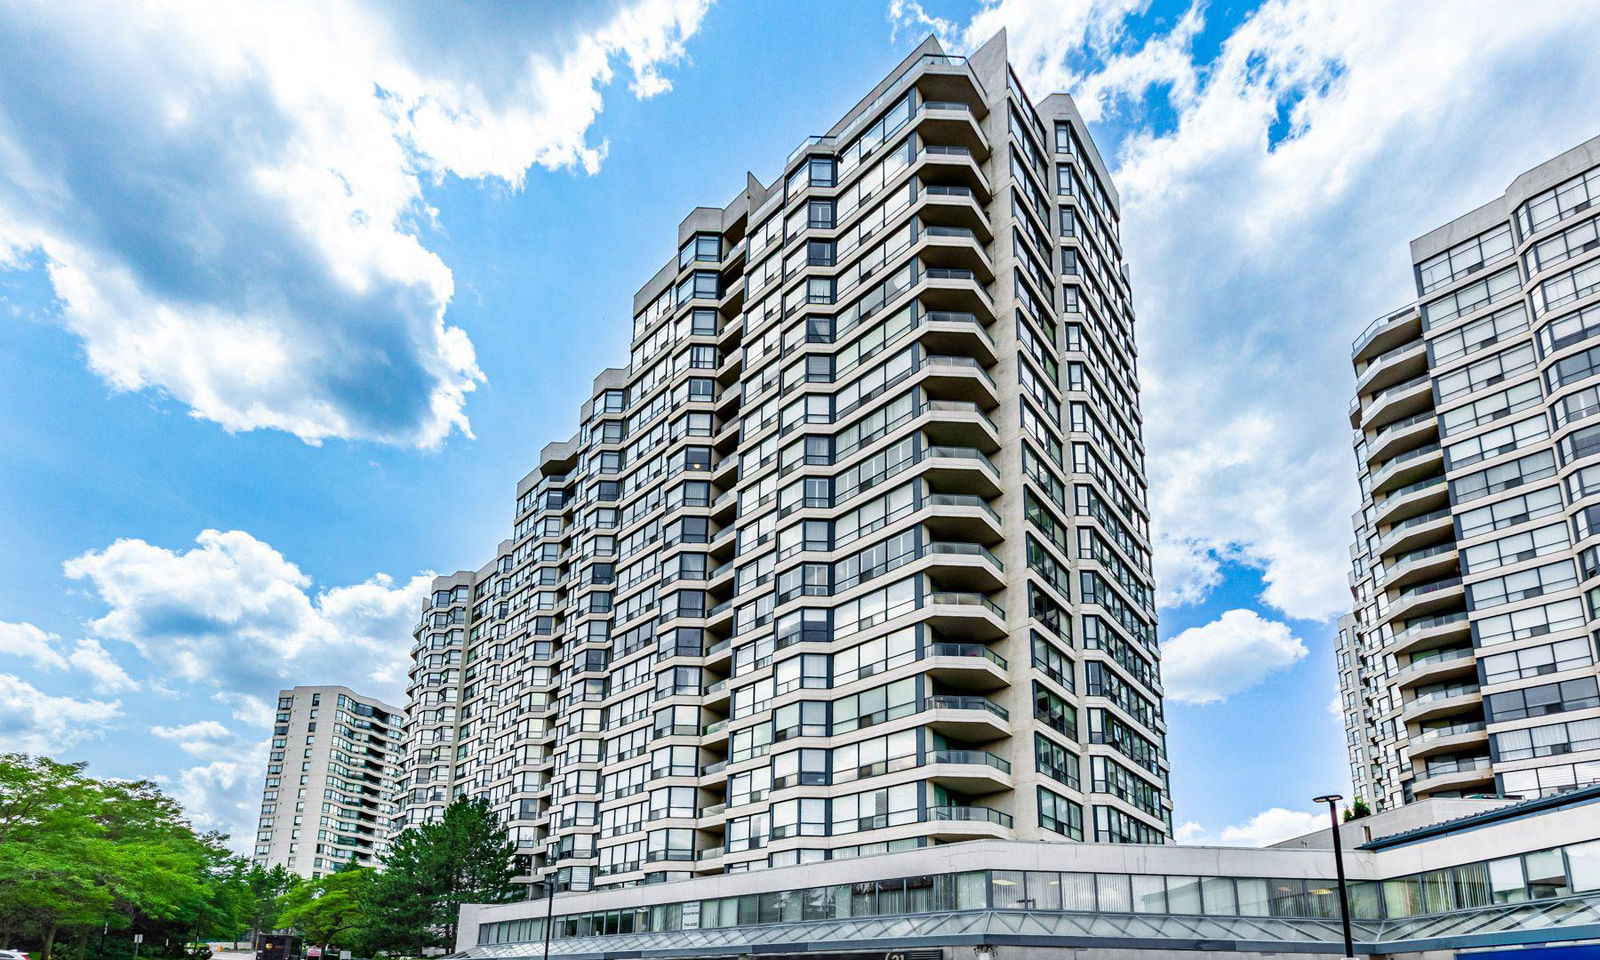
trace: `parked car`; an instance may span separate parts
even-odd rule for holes
[[[29,960],[28,956],[25,952],[7,949],[5,950],[0,950],[0,960]]]

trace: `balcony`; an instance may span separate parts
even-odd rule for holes
[[[929,807],[927,817],[931,832],[935,838],[958,840],[982,837],[1007,837],[1011,835],[1013,821],[1010,815],[988,807],[968,805],[946,805]]]
[[[985,409],[992,409],[999,405],[998,387],[992,377],[976,358],[964,356],[936,356],[926,356],[922,365],[925,372],[924,385],[931,397],[942,400],[969,401]]]
[[[1443,465],[1442,449],[1436,441],[1401,453],[1385,463],[1370,476],[1370,486],[1374,494],[1386,493],[1390,490],[1404,487],[1439,472]]]
[[[1488,739],[1485,722],[1481,719],[1469,719],[1421,731],[1411,736],[1407,743],[1407,754],[1415,759],[1433,755],[1458,752],[1464,748],[1486,745]]]
[[[977,641],[991,641],[1007,635],[1005,611],[982,593],[936,592],[927,594],[923,607],[925,622],[942,636]]]
[[[987,157],[990,151],[988,139],[978,122],[979,114],[965,99],[955,100],[929,100],[924,100],[919,111],[919,129],[926,141],[946,144],[959,145],[980,156]],[[982,111],[981,100],[977,108]]]
[[[929,311],[922,314],[921,339],[931,352],[939,354],[973,356],[987,366],[997,362],[1000,355],[996,344],[977,314],[969,312]]]
[[[1453,515],[1447,506],[1412,517],[1393,525],[1379,536],[1377,549],[1381,555],[1406,553],[1436,544],[1443,539],[1454,539]]]
[[[1386,425],[1370,437],[1367,444],[1368,467],[1373,467],[1386,461],[1400,452],[1438,438],[1438,419],[1436,411],[1429,409]]]
[[[1422,333],[1420,315],[1415,309],[1408,308],[1375,320],[1356,338],[1352,346],[1352,358],[1354,362],[1370,361],[1390,350],[1421,337]]]
[[[1412,517],[1448,506],[1448,487],[1442,473],[1436,476],[1430,476],[1391,491],[1375,505],[1374,524],[1381,526],[1386,524],[1393,525]]]
[[[1476,669],[1475,649],[1466,647],[1429,650],[1413,655],[1410,663],[1400,668],[1393,676],[1394,682],[1402,689],[1475,673]]]
[[[933,445],[943,447],[970,447],[990,454],[1000,449],[998,426],[979,404],[971,401],[938,399],[926,401],[916,413],[921,422],[921,431]]]
[[[1443,577],[1457,574],[1459,567],[1456,543],[1452,540],[1397,555],[1382,567],[1382,584],[1386,589],[1400,590]]]
[[[1375,392],[1425,373],[1427,368],[1427,357],[1424,339],[1420,336],[1395,346],[1371,358],[1358,376],[1357,389],[1363,393]]]
[[[1414,584],[1401,590],[1391,603],[1385,616],[1391,619],[1405,618],[1410,619],[1423,615],[1461,607],[1463,603],[1463,590],[1461,578],[1458,574]]]
[[[991,691],[1008,686],[1007,661],[983,644],[936,642],[926,648],[925,657],[929,662],[926,667],[927,673],[947,688],[971,691]]]
[[[916,172],[931,182],[963,184],[972,189],[980,203],[988,204],[992,199],[987,178],[981,169],[982,158],[969,146],[939,144],[925,140],[923,148],[917,156],[916,162],[922,169]]]
[[[1360,428],[1364,430],[1380,430],[1387,425],[1433,408],[1434,400],[1432,379],[1425,374],[1389,387],[1370,397],[1360,415]]]
[[[998,755],[986,751],[972,750],[940,750],[930,752],[926,759],[929,779],[957,793],[973,795],[980,795],[1011,789],[1012,783],[1010,763]]]
[[[964,271],[972,276],[979,283],[987,285],[995,280],[994,269],[984,240],[973,227],[934,224],[922,226],[918,241],[922,245],[919,257],[936,278],[941,270]]]
[[[929,447],[926,452],[928,463],[925,476],[943,492],[973,494],[987,499],[999,496],[1002,491],[999,472],[988,456],[978,449],[969,447],[937,447]]]
[[[1465,611],[1458,611],[1412,621],[1389,639],[1385,649],[1387,653],[1397,656],[1419,650],[1424,650],[1445,645],[1452,641],[1470,638],[1470,626]]]
[[[932,542],[924,547],[924,556],[930,558],[929,571],[941,586],[957,591],[973,591],[978,592],[998,590],[1005,586],[1004,565],[990,550],[980,544],[956,542]]]
[[[927,698],[924,708],[930,713],[926,725],[934,731],[964,743],[981,743],[1009,735],[1009,712],[982,696],[937,695]]]
[[[1405,723],[1416,723],[1469,713],[1481,714],[1482,696],[1476,682],[1420,695],[1405,702],[1400,715]]]
[[[1447,762],[1425,767],[1417,772],[1417,776],[1412,782],[1412,792],[1419,800],[1428,794],[1449,791],[1470,790],[1475,787],[1481,787],[1491,793],[1494,778],[1491,764],[1487,756],[1462,759],[1457,762]]]
[[[921,523],[936,537],[988,544],[998,543],[1002,538],[1002,522],[998,513],[981,497],[968,494],[946,494],[934,493],[926,496],[923,508],[928,512]]]
[[[982,196],[969,185],[957,183],[927,182],[927,178],[941,175],[939,170],[929,170],[920,185],[917,202],[912,211],[925,225],[969,229],[982,242],[989,242],[992,238],[991,228],[982,203]]]

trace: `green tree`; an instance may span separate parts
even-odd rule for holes
[[[421,956],[425,949],[437,944],[436,917],[426,873],[431,860],[429,843],[425,836],[429,825],[404,830],[391,841],[380,872],[364,891],[363,913],[365,922],[360,939],[365,952],[383,952],[409,956]]]
[[[282,899],[282,908],[277,919],[277,927],[297,930],[310,944],[349,946],[352,939],[363,926],[362,908],[364,891],[371,883],[375,871],[368,868],[350,867],[318,878],[301,880],[292,885]]]
[[[428,946],[453,949],[461,904],[499,902],[512,898],[516,891],[511,859],[516,850],[505,829],[482,798],[457,800],[447,807],[441,820],[406,829],[392,842],[383,863],[383,873],[367,889],[367,925],[363,945],[417,956]]]
[[[220,835],[197,835],[185,820],[181,808],[149,781],[100,781],[85,775],[83,764],[64,764],[42,757],[0,754],[0,938],[7,943],[38,944],[44,960],[49,960],[62,936],[72,938],[80,955],[91,930],[137,928],[151,942],[181,944],[205,931],[239,930],[245,916],[242,889],[229,884],[230,858]]]
[[[251,943],[254,944],[259,934],[276,929],[277,919],[282,909],[282,899],[292,885],[294,878],[281,864],[275,865],[269,870],[257,864],[252,864],[241,872],[240,878],[245,886],[247,895],[246,918]]]
[[[105,870],[104,826],[95,817],[98,806],[97,784],[83,774],[84,764],[62,764],[47,758],[10,754],[0,756],[0,941],[12,943],[27,926],[36,930],[45,960],[49,959],[61,927],[94,922],[112,906],[113,894],[98,882]]]
[[[1361,797],[1356,797],[1353,801],[1352,806],[1346,808],[1343,813],[1343,821],[1347,822],[1369,816],[1371,812],[1369,805]]]

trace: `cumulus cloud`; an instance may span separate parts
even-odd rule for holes
[[[1290,667],[1307,656],[1308,650],[1285,623],[1265,619],[1252,610],[1236,609],[1226,612],[1210,623],[1183,631],[1162,645],[1163,678],[1167,697],[1174,701],[1199,705],[1219,703],[1258,684],[1272,674]]]
[[[19,677],[0,673],[0,743],[3,749],[31,753],[59,755],[79,743],[100,737],[121,712],[120,702],[56,696],[45,693]]]
[[[130,643],[169,677],[214,688],[235,698],[228,703],[239,713],[257,717],[264,706],[247,699],[290,682],[344,683],[389,699],[400,697],[409,660],[410,632],[432,575],[423,573],[401,583],[381,573],[362,583],[313,592],[311,579],[274,548],[245,532],[206,530],[188,551],[170,550],[139,539],[124,539],[66,562],[66,576],[87,582],[108,609],[88,626],[95,636]]]
[[[606,151],[589,137],[607,87],[625,67],[633,95],[646,98],[670,88],[663,69],[681,61],[709,0],[619,0],[581,5],[471,6],[337,0],[210,3],[203,0],[139,0],[116,7],[117,29],[105,29],[106,7],[87,0],[0,0],[0,221],[0,268],[45,269],[58,299],[60,322],[82,341],[89,366],[115,390],[153,390],[231,431],[281,429],[312,443],[334,437],[427,447],[468,426],[465,398],[483,380],[468,334],[445,319],[454,291],[452,273],[424,239],[436,216],[423,196],[426,183],[451,176],[520,185],[530,167],[596,172]]]
[[[80,639],[69,650],[63,639],[28,623],[0,623],[0,653],[31,662],[36,667],[53,670],[78,670],[87,676],[96,692],[107,693],[132,689],[136,684],[96,639]]]
[[[164,784],[181,804],[194,826],[201,831],[216,831],[229,835],[235,852],[246,852],[252,845],[261,802],[262,772],[265,768],[266,751],[264,743],[252,749],[250,756],[236,761],[220,760],[182,770],[174,781],[165,779]]]
[[[1132,271],[1139,320],[1154,525],[1162,569],[1197,561],[1199,572],[1161,589],[1168,604],[1196,603],[1216,584],[1215,565],[1238,562],[1261,571],[1264,602],[1295,619],[1327,619],[1347,609],[1348,523],[1357,498],[1345,411],[1352,389],[1348,346],[1368,320],[1414,297],[1406,245],[1410,239],[1496,196],[1516,174],[1600,131],[1600,103],[1584,91],[1600,88],[1600,64],[1589,41],[1600,28],[1600,6],[1582,2],[1543,3],[1537,16],[1518,16],[1503,3],[1478,0],[1446,5],[1267,0],[1209,52],[1196,53],[1207,7],[1197,3],[1170,24],[1154,18],[1144,0],[990,0],[963,24],[940,23],[908,0],[890,6],[898,25],[937,30],[966,50],[1007,26],[1013,59],[1031,93],[1072,92],[1105,149],[1124,202],[1123,240]]]
[[[0,622],[0,653],[11,657],[30,661],[38,666],[63,670],[67,665],[66,659],[56,648],[60,638],[28,623],[18,623]]]
[[[1240,823],[1224,827],[1214,836],[1200,824],[1192,821],[1183,824],[1175,831],[1178,843],[1213,845],[1261,847],[1304,835],[1325,828],[1327,824],[1326,815],[1273,807],[1259,813]]]
[[[216,720],[205,720],[174,727],[155,725],[149,732],[156,737],[174,742],[184,751],[198,757],[214,756],[228,751],[237,745],[237,736],[228,728]]]
[[[234,692],[220,692],[212,695],[212,701],[227,707],[232,718],[252,726],[264,727],[272,725],[275,713],[274,705],[260,697]]]

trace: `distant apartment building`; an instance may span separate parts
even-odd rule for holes
[[[267,867],[279,865],[302,876],[323,876],[353,861],[360,866],[376,866],[395,818],[397,762],[404,716],[399,708],[341,686],[297,686],[279,693],[269,753],[253,861]]]
[[[1371,324],[1353,344],[1358,393],[1350,408],[1363,504],[1356,516],[1351,581],[1356,608],[1339,625],[1338,657],[1355,792],[1383,807],[1425,798],[1504,794],[1533,798],[1600,782],[1600,707],[1594,639],[1600,614],[1600,329],[1600,137],[1521,174],[1502,196],[1411,243],[1418,301]]]
[[[513,831],[523,877],[581,890],[814,863],[984,838],[1164,844],[1171,836],[1167,757],[1152,584],[1133,319],[1112,182],[1069,96],[1031,100],[1008,65],[1003,33],[967,59],[925,42],[826,133],[802,142],[770,185],[753,177],[726,207],[695,209],[678,228],[676,255],[635,295],[631,362],[597,376],[572,439],[549,445],[516,492],[513,534],[483,568],[439,578],[415,633],[401,823],[434,819],[457,796],[485,796]]]

